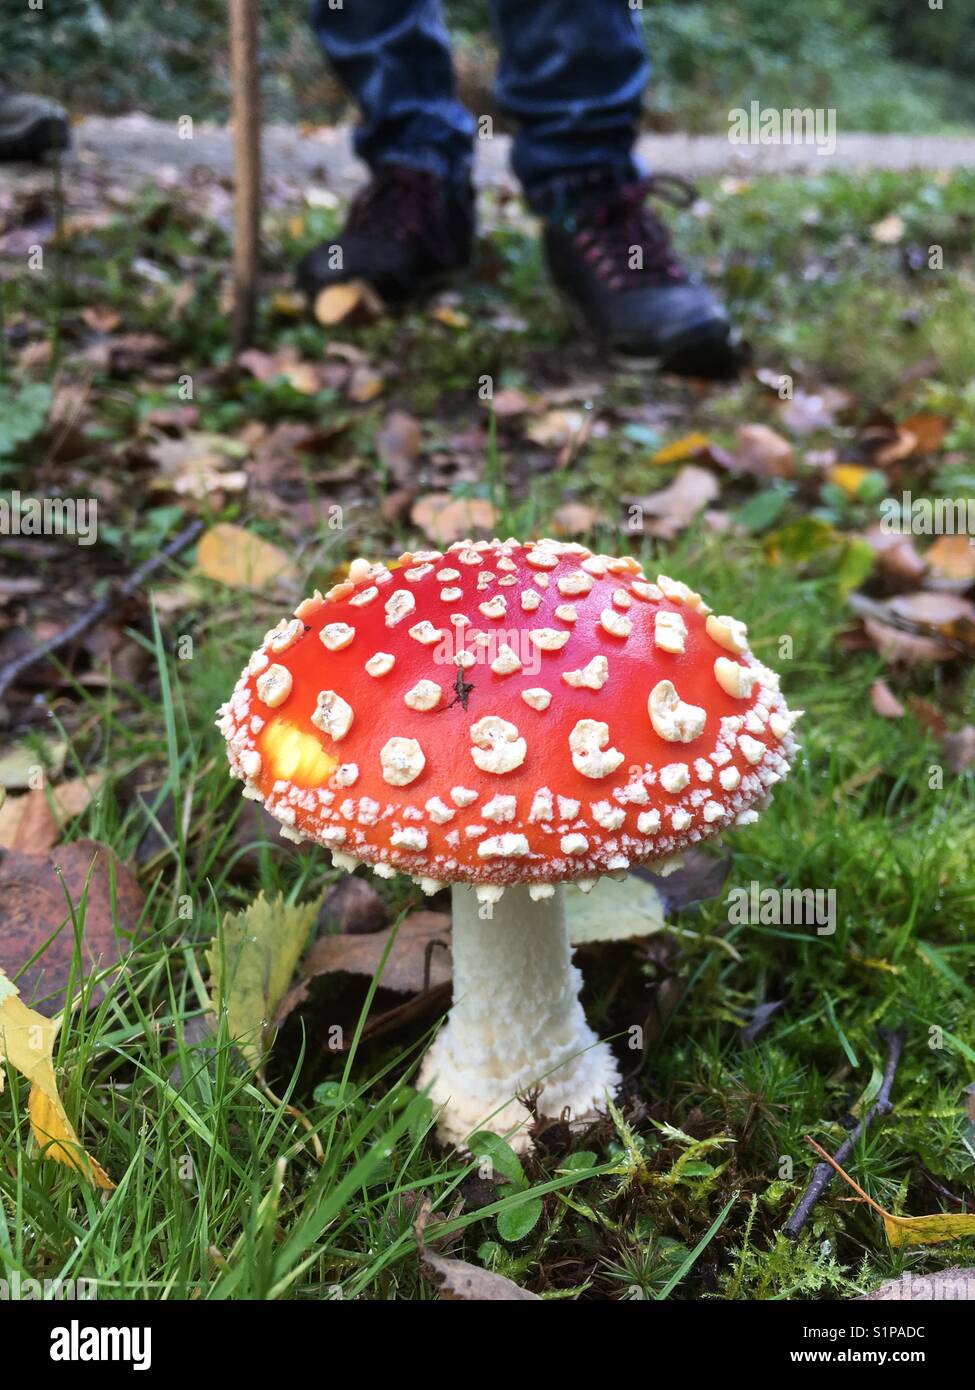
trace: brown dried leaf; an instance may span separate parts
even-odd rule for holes
[[[356,366],[351,373],[346,389],[346,394],[349,399],[358,404],[364,404],[373,400],[381,394],[384,389],[385,384],[383,376],[372,368],[367,366]]]
[[[562,448],[570,444],[583,426],[586,416],[582,410],[559,410],[552,410],[532,421],[526,432],[528,438],[538,445],[548,448]]]
[[[487,499],[471,498],[454,498],[448,493],[432,493],[418,499],[411,509],[411,519],[429,539],[439,546],[444,546],[480,532],[491,533],[495,528],[499,517],[496,509]]]
[[[975,656],[975,605],[953,594],[922,591],[897,596],[877,605],[855,595],[853,600],[864,614],[865,630],[879,653],[891,664],[911,664],[951,660],[963,655]]]
[[[383,988],[403,993],[420,993],[425,987],[443,984],[451,979],[451,967],[448,947],[450,942],[450,917],[444,913],[421,910],[409,914],[402,922],[380,981]],[[336,934],[320,937],[312,946],[304,962],[306,979],[339,972],[372,976],[378,967],[392,928],[363,935]],[[429,979],[425,979],[429,949]]]
[[[832,387],[824,387],[816,392],[807,392],[801,389],[796,389],[792,398],[783,402],[779,412],[782,423],[795,434],[804,435],[835,426],[837,415],[851,406],[852,398],[849,392]]]
[[[391,412],[381,427],[376,431],[375,446],[379,457],[393,483],[401,487],[414,482],[422,443],[421,427],[414,417],[403,411],[397,410]]]
[[[85,324],[95,332],[104,333],[113,332],[119,325],[121,321],[121,316],[114,308],[104,305],[85,306],[81,311],[81,316]]]
[[[665,539],[672,539],[688,527],[700,511],[719,495],[719,486],[711,471],[695,465],[684,465],[670,485],[646,496],[634,500],[634,504],[642,509],[644,516],[657,519],[645,523],[644,529],[648,534]]]
[[[736,432],[736,449],[727,464],[731,471],[767,477],[790,477],[794,470],[794,452],[792,446],[784,437],[768,426],[756,423],[740,425]]]
[[[491,402],[486,403],[493,406],[494,414],[500,418],[511,418],[526,414],[534,408],[534,401],[524,393],[516,388],[509,387],[498,391]]]
[[[900,533],[884,531],[877,525],[862,533],[862,538],[871,546],[878,558],[880,567],[891,580],[913,584],[919,581],[926,572],[925,560],[918,552],[911,537]]]
[[[877,714],[885,718],[895,719],[903,717],[905,713],[905,707],[885,682],[880,679],[873,683],[870,693],[872,705]]]
[[[550,530],[554,537],[577,537],[588,535],[598,524],[605,524],[609,521],[605,514],[587,505],[580,503],[565,503],[557,508],[552,515]]]
[[[935,577],[965,584],[975,580],[975,545],[968,536],[962,534],[942,535],[925,551],[924,560]]]
[[[933,412],[920,411],[902,420],[902,427],[913,435],[916,441],[915,452],[920,453],[930,453],[940,448],[948,429],[949,421],[944,417]]]
[[[437,1255],[425,1250],[422,1261],[433,1275],[439,1287],[441,1301],[470,1301],[527,1300],[540,1301],[539,1296],[519,1286],[508,1278],[462,1260]]]
[[[126,945],[125,937],[135,932],[142,912],[143,898],[137,882],[106,844],[80,839],[43,855],[9,851],[0,858],[0,898],[3,902],[3,919],[0,928],[0,965],[12,978],[51,937],[55,938],[17,982],[25,1001],[53,996],[52,1011],[62,1008],[75,948],[75,936],[65,894],[83,926],[81,945],[82,975],[103,969],[117,961]]]
[[[354,875],[343,877],[329,892],[325,898],[319,916],[320,924],[333,923],[341,934],[358,935],[372,934],[382,929],[386,920],[386,913],[382,898],[367,880]]]
[[[86,810],[101,779],[97,774],[85,779],[78,779],[63,783],[47,792],[39,788],[22,796],[9,797],[0,804],[0,849],[14,849],[38,853],[52,848],[59,841],[63,825]]]
[[[975,726],[969,724],[954,732],[945,734],[942,741],[947,764],[954,774],[960,775],[975,765]]]

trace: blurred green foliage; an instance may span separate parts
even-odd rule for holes
[[[657,127],[724,131],[728,110],[757,99],[767,106],[834,106],[841,129],[923,132],[970,128],[975,122],[975,90],[968,79],[975,64],[975,27],[957,3],[936,11],[913,0],[878,0],[855,6],[844,0],[777,0],[735,0],[734,4],[702,0],[644,0],[641,13],[655,72],[648,96],[648,121]],[[226,0],[47,0],[42,11],[24,8],[0,21],[5,79],[58,97],[79,111],[117,112],[135,108],[166,119],[187,112],[199,119],[224,119],[227,109]],[[307,22],[307,0],[291,5],[261,0],[263,85],[267,120],[336,119],[344,110],[341,89],[329,76]],[[461,88],[481,111],[489,100],[489,46],[480,39],[489,29],[487,0],[446,0],[448,22],[461,39]],[[469,35],[480,36],[476,44],[462,42]]]

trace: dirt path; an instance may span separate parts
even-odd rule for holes
[[[975,166],[975,137],[913,137],[909,135],[839,134],[834,155],[820,155],[814,146],[736,146],[720,135],[693,137],[678,134],[642,136],[639,150],[650,168],[679,172],[691,177],[725,172],[730,174],[820,172],[831,169],[884,168],[895,170]],[[120,118],[89,117],[76,126],[74,158],[152,177],[162,164],[183,169],[201,164],[227,174],[232,168],[231,136],[227,128],[197,125],[191,139],[180,138],[175,124],[133,115]],[[349,126],[300,131],[292,127],[266,127],[264,142],[266,172],[286,178],[321,182],[341,193],[353,188],[363,179],[364,169],[351,153]],[[477,144],[477,176],[480,183],[491,184],[508,181],[509,137],[500,135]]]

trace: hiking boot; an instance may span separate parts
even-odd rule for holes
[[[69,130],[66,114],[60,106],[43,98],[24,93],[17,93],[0,83],[0,161],[37,160],[48,152],[66,149],[69,143]]]
[[[473,193],[469,185],[454,186],[428,172],[394,164],[379,166],[369,184],[353,199],[343,231],[334,242],[320,244],[304,256],[297,269],[298,283],[311,298],[328,285],[359,279],[368,282],[386,302],[399,303],[431,289],[470,262],[474,226]]]
[[[663,175],[606,188],[546,225],[545,246],[550,271],[557,286],[604,349],[654,360],[665,370],[702,375],[725,375],[734,369],[734,353],[729,343],[729,325],[724,311],[701,284],[692,278],[673,250],[666,225],[645,205],[648,195],[662,197],[680,207],[693,202],[694,189],[679,177]]]

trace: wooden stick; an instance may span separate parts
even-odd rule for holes
[[[129,576],[53,637],[25,653],[0,671],[0,700],[21,675],[44,658],[64,648],[82,636],[133,594],[164,565],[199,537],[204,528],[203,520],[195,519]]]
[[[257,58],[258,17],[256,0],[229,0],[230,42],[230,72],[234,142],[234,166],[235,174],[233,272],[234,297],[231,334],[233,351],[236,355],[252,344],[257,302],[261,192],[260,99]]]
[[[906,1035],[898,1031],[886,1034],[888,1050],[883,1080],[874,1105],[851,1132],[832,1158],[816,1165],[812,1178],[801,1199],[783,1227],[783,1232],[789,1239],[796,1239],[805,1225],[815,1206],[841,1164],[845,1163],[863,1134],[867,1132],[872,1122],[891,1111],[890,1093],[899,1063]]]

